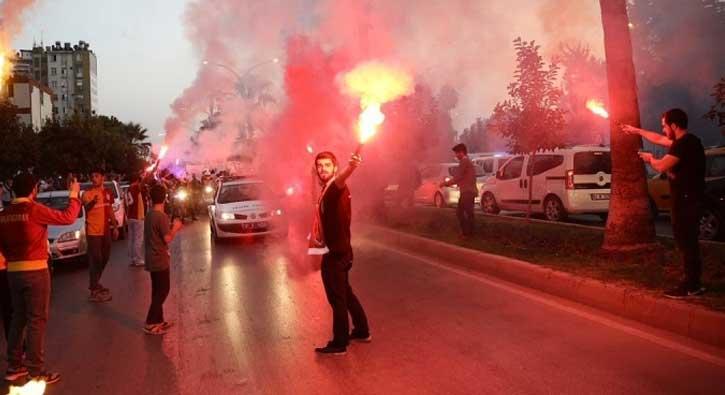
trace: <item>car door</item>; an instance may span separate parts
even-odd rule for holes
[[[440,182],[439,174],[441,170],[439,166],[426,166],[421,169],[421,185],[415,190],[415,201],[432,205],[435,194],[438,190],[438,185]]]
[[[538,154],[528,161],[527,166],[526,178],[524,184],[525,188],[525,199],[528,199],[529,188],[531,189],[532,211],[539,212],[543,211],[543,199],[551,190],[549,182],[557,182],[563,185],[563,180],[558,180],[565,172],[564,165],[564,156],[560,154]],[[529,180],[529,176],[533,176],[533,181]],[[547,181],[549,179],[555,179],[557,180]]]
[[[505,164],[496,175],[496,188],[495,197],[500,208],[504,210],[520,210],[525,207],[524,194],[523,180],[522,177],[525,159],[525,156],[516,156]]]

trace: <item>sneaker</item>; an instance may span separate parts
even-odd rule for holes
[[[37,381],[42,381],[48,384],[53,384],[58,382],[62,379],[59,373],[51,372],[47,372],[46,371],[36,374],[30,374],[28,378],[32,381],[32,380]]]
[[[371,342],[372,338],[372,337],[369,333],[365,335],[361,333],[357,333],[354,331],[350,333],[349,339],[352,341],[367,343]]]
[[[104,292],[101,290],[97,290],[99,291],[92,291],[90,295],[89,296],[88,300],[92,302],[99,303],[107,302],[111,300],[112,300],[112,295],[111,297],[110,293]]]
[[[29,374],[28,370],[26,367],[22,366],[21,367],[15,368],[10,368],[6,371],[5,380],[8,381],[15,381]]]
[[[669,290],[664,293],[664,296],[671,299],[683,299],[690,295],[688,293],[686,286],[681,285],[677,287]]]
[[[170,321],[165,321],[158,325],[161,325],[163,329],[168,329],[174,326],[174,323]]]
[[[165,328],[163,323],[159,324],[146,324],[143,329],[143,330],[146,334],[153,335],[163,335],[167,332],[167,328]]]
[[[336,346],[331,343],[333,342],[330,342],[324,347],[315,348],[315,352],[322,354],[341,355],[347,354],[346,353],[346,346]]]

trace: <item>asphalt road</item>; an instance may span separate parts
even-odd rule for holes
[[[302,243],[274,240],[212,244],[206,222],[187,225],[173,245],[172,291],[165,307],[166,316],[177,324],[163,337],[146,335],[141,330],[149,300],[150,285],[147,272],[127,266],[124,242],[114,242],[113,257],[102,282],[113,291],[114,299],[105,305],[87,302],[85,266],[64,267],[55,272],[46,356],[49,367],[62,373],[64,380],[48,389],[47,394],[327,394],[554,394],[708,394],[725,393],[725,352],[488,277],[455,269],[449,262],[435,262],[386,247],[383,241],[355,240],[356,259],[351,274],[352,283],[369,316],[373,343],[351,345],[345,356],[318,356],[312,349],[327,342],[331,331],[331,317],[314,260],[299,253]]]

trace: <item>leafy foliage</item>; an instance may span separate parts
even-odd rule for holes
[[[715,102],[712,106],[710,110],[705,116],[709,119],[717,123],[718,126],[722,128],[720,133],[725,137],[725,76],[719,82],[719,83],[714,86],[712,96]]]
[[[562,91],[555,86],[557,79],[559,67],[556,63],[549,64],[548,68],[539,53],[540,48],[534,41],[528,42],[518,38],[513,41],[517,57],[517,65],[513,82],[508,85],[509,99],[497,104],[489,121],[489,128],[504,137],[508,139],[509,149],[513,152],[534,152],[541,149],[551,149],[565,145],[565,138],[563,130],[565,123],[565,112],[561,107]]]

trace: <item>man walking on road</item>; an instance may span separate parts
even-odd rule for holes
[[[134,174],[131,179],[131,184],[128,189],[125,197],[127,210],[128,224],[128,250],[131,267],[144,267],[144,261],[143,249],[144,243],[144,220],[146,213],[146,189],[139,176]]]
[[[467,155],[467,147],[463,143],[455,145],[452,149],[459,162],[459,165],[453,178],[440,184],[441,187],[458,185],[460,194],[456,212],[459,222],[461,228],[461,232],[464,237],[469,237],[473,235],[475,226],[474,207],[475,198],[478,193],[476,182],[476,174],[474,166],[472,162]]]
[[[651,153],[645,152],[638,153],[643,161],[651,165],[654,170],[661,173],[667,173],[670,185],[672,201],[671,219],[674,239],[683,259],[685,278],[679,286],[666,292],[665,296],[676,299],[699,295],[705,291],[701,283],[702,264],[698,240],[700,219],[705,187],[705,156],[703,146],[699,138],[688,132],[688,116],[682,109],[671,109],[663,114],[661,120],[664,135],[627,125],[622,125],[622,130],[630,134],[638,134],[653,143],[668,148],[668,154],[657,160]]]
[[[74,179],[69,186],[69,198],[68,207],[63,211],[54,210],[34,201],[38,191],[38,183],[34,176],[23,172],[15,178],[13,188],[17,197],[0,214],[0,252],[7,260],[7,274],[13,308],[10,332],[8,342],[8,369],[5,377],[6,381],[15,381],[27,375],[33,380],[42,380],[49,384],[60,381],[60,374],[47,372],[44,367],[44,347],[50,300],[51,284],[48,266],[48,244],[47,225],[69,225],[75,222],[81,207],[79,199],[80,185]]]
[[[322,189],[315,213],[316,234],[311,235],[318,245],[324,246],[328,251],[322,256],[321,275],[327,298],[333,310],[333,339],[325,346],[314,349],[316,352],[324,354],[345,354],[349,341],[369,342],[371,338],[366,315],[361,304],[353,292],[349,282],[349,274],[353,261],[353,251],[350,243],[351,197],[346,181],[361,162],[361,158],[356,154],[350,159],[349,166],[342,172],[338,174],[337,158],[330,152],[320,152],[315,159],[316,170]],[[349,329],[348,311],[351,316],[354,328],[350,334]]]
[[[113,197],[109,191],[104,188],[104,172],[98,168],[91,173],[92,188],[83,193],[82,202],[86,211],[86,230],[88,246],[89,280],[89,301],[96,302],[106,302],[111,300],[110,290],[100,283],[101,276],[109,260],[112,240],[118,236],[117,223],[112,208]]]

